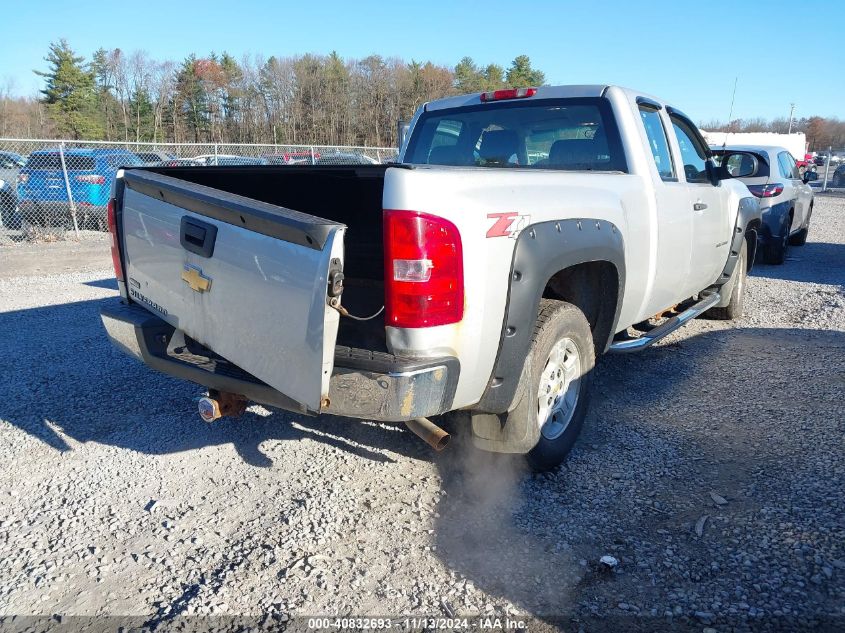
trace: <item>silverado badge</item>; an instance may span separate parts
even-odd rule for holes
[[[200,268],[192,265],[186,264],[182,273],[182,280],[186,282],[192,290],[202,293],[210,290],[212,280],[203,274]]]

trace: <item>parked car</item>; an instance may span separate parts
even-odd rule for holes
[[[807,153],[801,158],[794,159],[798,168],[800,176],[801,174],[802,176],[804,172],[810,165],[814,164],[814,158],[813,154]]]
[[[331,152],[323,153],[314,163],[318,165],[359,165],[378,164],[377,160],[366,155],[360,152]]]
[[[827,159],[827,155],[825,154],[817,154],[817,155],[813,157],[813,163],[817,166],[822,166],[826,164]]]
[[[135,152],[135,153],[143,162],[150,165],[161,164],[176,159],[177,157],[169,152],[154,150],[155,151]]]
[[[731,177],[740,170],[751,173],[741,178],[753,195],[760,199],[763,224],[758,236],[760,249],[764,262],[768,264],[780,264],[784,262],[789,244],[801,246],[806,242],[814,203],[813,190],[808,184],[815,172],[808,170],[800,176],[795,160],[786,148],[774,146],[730,146],[713,150],[721,159],[722,166]]]
[[[268,163],[276,165],[308,164],[312,164],[321,157],[320,152],[302,151],[295,151],[276,154],[270,154],[264,156]]]
[[[210,154],[212,155],[203,155],[197,156],[191,159],[205,165],[213,166],[236,165],[264,165],[268,164],[267,159],[260,157],[252,157],[233,155],[218,154],[218,155]]]
[[[556,467],[572,447],[586,418],[596,356],[606,352],[642,351],[700,313],[727,320],[741,315],[760,222],[759,200],[738,180],[719,173],[702,136],[690,118],[663,101],[622,87],[598,85],[502,90],[428,102],[417,111],[398,165],[278,166],[224,170],[155,167],[126,169],[116,184],[109,225],[114,229],[113,261],[121,298],[100,311],[106,332],[118,348],[162,371],[209,387],[209,396],[198,401],[205,421],[242,411],[248,399],[304,414],[324,413],[374,420],[402,422],[437,449],[449,438],[429,417],[460,409],[467,417],[476,446],[486,450],[522,454],[538,471]],[[674,316],[635,340],[627,337],[628,327],[681,304]],[[461,129],[450,145],[437,133],[444,124]]]
[[[17,166],[21,167],[26,163],[26,158],[20,154],[15,152],[5,151],[0,151],[0,158],[4,159],[4,162],[16,164]]]
[[[64,150],[64,159],[67,175],[66,181],[59,150],[53,149],[32,152],[18,176],[18,197],[22,222],[34,225],[59,226],[71,226],[72,218],[68,186],[76,209],[78,225],[82,228],[106,229],[106,207],[114,178],[119,168],[125,166],[138,166],[144,164],[134,153],[119,149],[72,149]]]
[[[168,160],[160,164],[160,166],[170,167],[187,166],[203,166],[204,163],[191,158],[173,158],[175,159]]]
[[[840,164],[834,171],[831,177],[831,187],[845,187],[845,164]]]
[[[24,163],[22,156],[13,152],[0,152],[0,223],[3,227],[14,229],[20,228],[20,217],[17,211],[17,194],[16,185],[19,172]]]

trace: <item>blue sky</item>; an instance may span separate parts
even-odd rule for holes
[[[11,78],[16,94],[36,95],[41,83],[31,70],[42,69],[49,42],[63,37],[87,59],[97,47],[146,50],[153,58],[182,60],[187,54],[228,51],[237,58],[247,53],[282,56],[336,51],[344,57],[362,57],[374,53],[453,66],[466,54],[482,64],[493,62],[507,66],[516,55],[528,54],[550,83],[615,83],[643,90],[674,102],[696,120],[728,119],[735,77],[739,79],[733,117],[788,117],[790,103],[796,103],[796,117],[818,115],[845,118],[845,81],[832,60],[841,58],[845,20],[835,3],[817,2],[805,18],[799,2],[716,1],[639,3],[617,1],[537,2],[468,2],[429,0],[412,2],[372,2],[368,0],[289,2],[266,0],[167,0],[145,0],[130,2],[31,0],[16,2],[0,22],[0,82]],[[801,50],[830,50],[828,56],[806,55]]]

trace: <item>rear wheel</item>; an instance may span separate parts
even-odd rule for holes
[[[723,291],[730,294],[727,304],[723,306],[711,308],[706,314],[710,318],[722,320],[732,320],[741,317],[744,311],[744,303],[746,291],[748,250],[747,241],[743,240],[739,255],[731,278],[723,287]]]
[[[790,237],[789,241],[790,245],[803,246],[806,242],[808,236],[809,226],[813,208],[812,204],[809,208],[806,220],[806,226]]]
[[[5,193],[0,193],[0,219],[4,228],[11,229],[20,229],[20,219],[16,212],[16,201],[12,194]]]
[[[553,469],[562,463],[574,444],[582,428],[588,407],[595,357],[595,349],[589,324],[581,311],[573,305],[560,301],[544,299],[541,304],[529,358],[530,381],[519,402],[509,416],[531,416],[527,423],[534,424],[539,438],[536,444],[525,456],[529,466],[536,471],[545,471]]]
[[[792,219],[791,214],[786,221],[786,226],[782,228],[781,235],[774,236],[764,245],[763,252],[763,260],[765,264],[778,265],[783,264],[785,260],[789,243],[789,234],[791,229]]]
[[[805,227],[790,237],[789,241],[790,245],[801,246],[805,244],[808,236],[808,227]]]

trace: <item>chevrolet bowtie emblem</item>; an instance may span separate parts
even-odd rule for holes
[[[185,265],[182,274],[182,280],[188,284],[192,290],[202,293],[210,290],[212,280],[208,277],[204,276],[200,268],[190,265]]]

